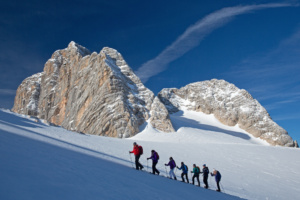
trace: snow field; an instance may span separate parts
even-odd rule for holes
[[[150,152],[153,148],[159,153],[160,159],[157,167],[160,172],[165,173],[165,165],[171,155],[179,166],[181,161],[188,165],[190,172],[194,163],[202,168],[202,164],[207,164],[211,172],[214,167],[222,173],[221,183],[226,193],[248,199],[296,199],[299,192],[300,174],[299,149],[266,146],[262,141],[251,137],[237,127],[228,127],[223,125],[210,116],[188,111],[171,115],[177,133],[161,133],[153,129],[148,125],[141,133],[130,139],[120,139],[78,134],[56,127],[34,122],[32,119],[24,118],[6,111],[0,110],[0,152],[1,156],[0,175],[0,199],[124,199],[200,199],[239,199],[232,196],[201,188],[134,170],[128,152],[132,150],[133,140],[144,147],[144,153],[140,160],[143,165],[147,166],[146,158],[150,156]],[[215,189],[215,182],[213,177],[208,180],[211,189]],[[151,161],[149,160],[147,170],[151,171]],[[181,180],[178,169],[176,173],[178,180]],[[202,175],[200,179],[203,188]]]

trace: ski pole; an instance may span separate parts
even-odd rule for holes
[[[134,168],[132,158],[130,152],[129,154],[131,162],[132,168]]]
[[[223,192],[226,193],[221,182],[220,183],[221,187]]]
[[[209,176],[210,181],[210,185],[212,185],[211,180],[211,176]]]
[[[166,175],[169,179],[169,177],[167,171],[167,167],[165,165]]]
[[[148,158],[147,161],[147,172],[149,172],[148,169]]]

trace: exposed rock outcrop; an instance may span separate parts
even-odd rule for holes
[[[219,80],[213,79],[213,80],[194,83],[188,85],[180,89],[173,88],[169,89],[163,89],[158,95],[162,103],[163,102],[170,113],[178,112],[183,106],[190,110],[202,112],[208,114],[212,114],[221,122],[226,125],[233,126],[237,124],[243,129],[254,136],[262,139],[273,145],[288,146],[294,146],[294,143],[292,139],[283,128],[276,124],[271,118],[268,113],[246,90],[240,89],[233,85],[223,80]]]
[[[17,110],[19,112],[18,113],[31,115],[33,116],[37,116],[38,114],[38,104],[40,95],[41,85],[40,87],[41,82],[41,78],[43,73],[40,73],[33,75],[30,77],[26,78],[18,88],[16,93],[18,94],[15,98],[14,106],[13,110]]]
[[[163,104],[158,100],[154,100],[154,93],[145,87],[127,64],[120,53],[113,49],[104,47],[98,55],[96,52],[91,53],[85,48],[73,42],[71,42],[66,49],[56,51],[46,63],[43,72],[24,80],[18,89],[15,100],[13,111],[18,113],[32,115],[46,120],[54,124],[59,125],[67,129],[90,134],[110,136],[111,137],[129,137],[134,135],[140,131],[138,127],[151,117],[150,110],[153,115],[149,122],[157,129],[166,132],[174,131],[167,112],[161,114],[156,111],[165,109]]]
[[[164,105],[165,104],[162,104],[158,97],[155,97],[155,98],[151,107],[151,113],[150,111],[151,116],[150,120],[153,127],[159,130],[163,130],[166,132],[175,132],[175,131],[170,120],[169,114],[168,111]]]

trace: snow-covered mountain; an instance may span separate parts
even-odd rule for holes
[[[222,123],[229,126],[235,126],[237,125],[244,130],[256,137],[266,141],[272,145],[276,145],[292,147],[295,146],[295,143],[285,130],[273,121],[265,108],[245,90],[237,88],[236,86],[223,80],[211,79],[213,80],[193,83],[179,89],[174,88],[164,89],[157,95],[166,106],[170,113],[177,112],[182,109],[186,109],[201,112],[208,114],[212,114]]]
[[[263,144],[261,140],[254,137],[237,126],[232,127],[222,124],[212,114],[208,115],[203,113],[183,109],[179,112],[170,115],[176,132],[167,134],[156,130],[148,123],[143,131],[132,138],[122,139],[75,133],[59,127],[46,124],[41,120],[3,110],[0,111],[0,199],[13,200],[41,199],[45,200],[56,199],[129,199],[187,199],[191,200],[200,198],[205,200],[214,199],[222,200],[229,199],[270,199],[274,200],[291,199],[297,199],[299,193],[300,175],[299,169],[300,163],[300,152],[298,148],[275,147]],[[158,152],[160,157],[157,167],[161,174],[166,175],[167,170],[164,165],[172,155],[178,166],[183,160],[188,166],[190,172],[194,163],[200,166],[205,163],[211,171],[215,168],[222,173],[221,188],[223,193],[214,192],[216,188],[213,176],[208,179],[210,190],[204,189],[201,176],[201,188],[180,182],[180,171],[175,171],[179,182],[132,169],[134,160],[127,152],[132,149],[133,140],[144,147],[144,153],[140,160],[147,172],[151,170],[151,162],[145,159],[150,156],[150,152],[153,148]]]
[[[190,84],[180,89],[173,88],[169,89],[163,89],[156,98],[152,91],[145,87],[126,62],[118,51],[107,47],[103,48],[99,54],[90,51],[72,41],[66,49],[56,51],[45,65],[43,72],[34,75],[24,80],[18,88],[13,109],[17,113],[35,116],[70,130],[91,134],[123,138],[133,136],[141,131],[145,122],[149,120],[152,127],[164,132],[175,132],[169,114],[180,111],[184,108],[209,114],[213,114],[219,121],[228,126],[238,126],[252,135],[268,142],[268,144],[292,147],[295,143],[285,130],[275,123],[264,108],[246,91],[242,90],[223,80],[212,80]]]
[[[72,41],[66,49],[56,51],[45,65],[43,72],[34,75],[24,80],[17,90],[13,111],[22,114],[31,115],[48,121],[54,124],[59,125],[69,130],[98,135],[104,135],[114,137],[128,137],[140,132],[139,127],[149,118],[153,126],[159,130],[167,132],[174,131],[167,111],[158,98],[154,101],[155,97],[152,91],[145,87],[127,64],[120,53],[113,49],[105,47],[98,53],[90,53],[90,51]]]

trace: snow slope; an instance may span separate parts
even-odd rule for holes
[[[34,119],[0,110],[0,199],[119,199],[238,199],[242,198],[251,199],[296,199],[299,192],[300,174],[299,149],[279,147],[273,147],[263,144],[260,140],[253,138],[237,127],[228,127],[221,124],[212,116],[189,111],[184,111],[171,116],[173,124],[177,132],[173,133],[161,133],[146,124],[143,132],[130,139],[121,139],[79,134],[58,127],[50,126]],[[156,149],[160,156],[158,169],[165,174],[164,164],[171,155],[179,165],[182,160],[191,168],[194,162],[198,165],[207,164],[211,171],[214,167],[222,173],[222,184],[225,194],[212,191],[216,189],[214,180],[210,178],[209,183],[212,190],[208,190],[165,178],[134,170],[128,152],[132,147],[132,141],[136,141],[144,147],[144,154],[141,159],[142,165],[147,166],[146,157],[150,156],[151,149]],[[151,165],[149,160],[148,171]],[[179,170],[175,174],[180,175]]]

